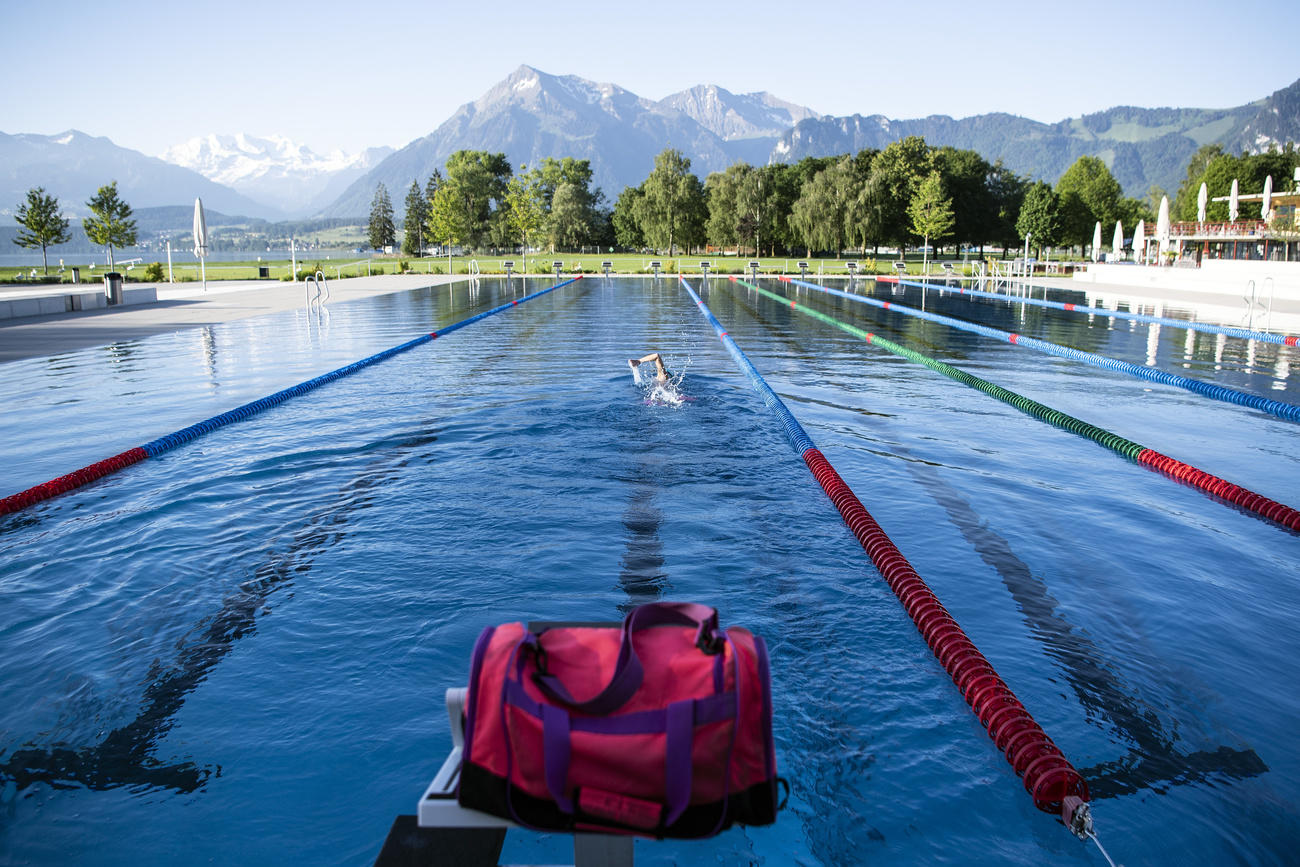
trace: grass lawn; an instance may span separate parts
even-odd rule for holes
[[[669,257],[644,254],[528,254],[526,265],[516,256],[456,256],[450,260],[451,274],[470,274],[475,268],[482,274],[503,274],[505,261],[514,261],[514,273],[552,274],[554,261],[560,261],[562,273],[602,273],[602,263],[609,260],[615,273],[651,274],[651,262],[661,262],[660,273],[700,274],[702,261],[709,261],[711,274],[749,274],[748,262],[759,261],[761,274],[800,274],[798,262],[807,261],[809,275],[847,275],[847,262],[857,262],[860,274],[896,274],[893,257],[854,259],[801,259],[797,257],[763,257],[756,260],[747,257],[698,255]],[[327,259],[317,253],[298,258],[299,277],[320,271],[329,279],[397,273],[403,264],[409,272],[425,274],[447,274],[449,263],[446,257],[368,256],[335,249],[326,253]],[[267,268],[269,279],[287,280],[290,269],[289,260],[259,261],[255,260],[207,263],[206,272],[208,281],[259,279],[259,268]],[[0,268],[0,283],[42,285],[42,270],[36,266],[36,279],[31,279],[32,266]],[[172,273],[175,282],[191,282],[201,279],[198,263],[173,264]],[[958,273],[971,274],[975,260],[965,263],[946,257],[928,262],[932,274],[943,273],[939,261],[955,262]],[[81,283],[101,284],[105,267],[79,266]],[[145,282],[144,275],[148,262],[118,268],[128,282]],[[920,254],[908,254],[906,261],[908,274],[920,275],[922,262]],[[72,284],[71,267],[60,274],[51,267],[50,278],[59,278],[63,286]],[[166,262],[161,263],[164,283],[167,278]]]

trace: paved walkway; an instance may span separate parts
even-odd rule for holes
[[[75,312],[0,320],[0,363],[26,358],[41,357],[131,339],[301,308],[307,295],[303,285],[277,281],[222,281],[209,283],[207,291],[193,284],[158,285],[158,302]],[[447,283],[467,278],[432,275],[388,275],[329,281],[331,304]]]
[[[1267,328],[1272,331],[1293,334],[1300,333],[1300,300],[1281,298],[1257,298],[1253,317],[1244,296],[1240,294],[1188,291],[1165,287],[1095,283],[1064,278],[1035,277],[1032,285],[1083,292],[1091,299],[1103,299],[1112,309],[1116,300],[1166,306],[1194,311],[1199,321],[1238,327]]]

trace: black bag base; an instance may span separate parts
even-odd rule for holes
[[[607,829],[612,833],[627,833],[645,837],[691,839],[706,838],[735,824],[755,826],[775,823],[777,804],[775,779],[762,782],[727,798],[727,819],[719,828],[719,819],[723,805],[721,801],[689,806],[672,826],[650,830],[617,824],[605,818],[589,817],[580,814],[575,817],[563,812],[553,801],[533,796],[509,784],[510,805],[506,795],[508,783],[505,779],[472,763],[463,763],[457,797],[460,805],[518,822],[534,829],[568,832]],[[587,827],[575,829],[575,821]]]

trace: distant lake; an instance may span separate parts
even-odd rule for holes
[[[52,270],[58,267],[61,259],[67,267],[85,267],[92,263],[98,268],[107,265],[107,257],[105,251],[85,252],[56,252],[52,249],[47,257]],[[214,252],[207,257],[207,262],[256,261],[259,255],[263,261],[286,261],[290,259],[290,251],[286,248],[282,250],[259,251],[226,251]],[[307,250],[299,248],[297,254],[298,258],[324,261],[335,259],[350,261],[367,258],[368,254],[349,249]],[[0,267],[30,266],[39,268],[42,263],[42,256],[39,250],[24,252],[0,252]],[[165,265],[167,260],[166,250],[141,250],[137,248],[113,251],[116,262],[139,258],[144,259],[144,265],[158,260]],[[186,264],[198,261],[189,249],[172,248],[172,264]]]

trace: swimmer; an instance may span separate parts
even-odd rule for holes
[[[653,362],[656,368],[655,384],[662,385],[667,384],[671,378],[663,362],[660,354],[656,352],[645,356],[639,359],[630,359],[628,362],[639,382],[640,378],[639,366],[644,363]]]

